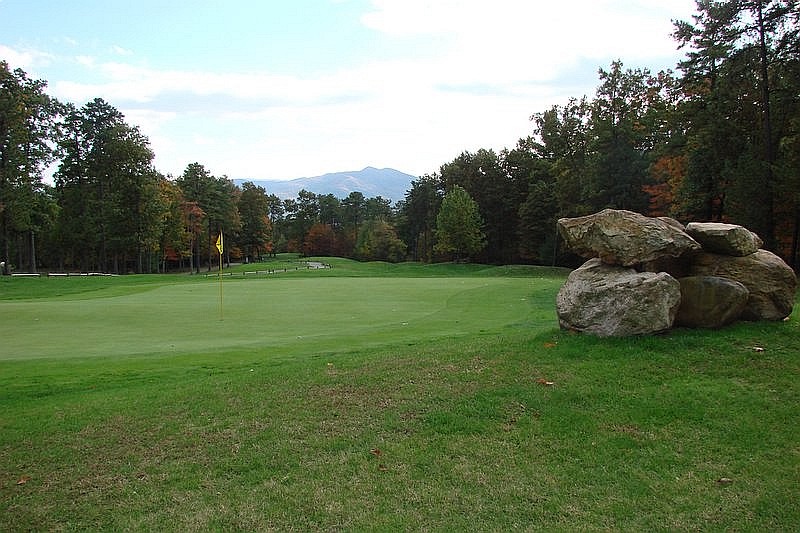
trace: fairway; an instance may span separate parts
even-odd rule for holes
[[[84,295],[43,300],[0,301],[0,333],[3,339],[2,359],[88,357],[223,351],[235,348],[270,348],[281,354],[322,350],[345,349],[399,342],[417,342],[432,338],[499,329],[517,324],[556,325],[553,306],[535,307],[532,295],[538,290],[553,288],[551,280],[520,278],[327,278],[225,280],[223,285],[221,310],[219,284],[214,280],[149,287],[130,294],[90,298]],[[73,280],[59,279],[48,283],[69,283]]]

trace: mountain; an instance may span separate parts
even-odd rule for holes
[[[234,183],[240,186],[247,181],[251,181],[256,185],[264,188],[268,194],[274,194],[282,199],[295,198],[300,190],[305,190],[320,195],[332,194],[338,198],[342,199],[346,197],[352,192],[360,192],[367,198],[380,196],[390,200],[394,203],[404,198],[406,193],[411,188],[411,181],[417,179],[417,177],[389,168],[379,169],[371,167],[367,167],[359,171],[330,173],[319,176],[299,178],[286,181],[268,180],[255,180],[233,179]]]

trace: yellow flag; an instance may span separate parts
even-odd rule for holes
[[[216,246],[220,254],[224,253],[223,252],[223,236],[221,232],[220,233],[216,241]]]

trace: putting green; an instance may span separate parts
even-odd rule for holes
[[[480,332],[492,333],[513,325],[556,323],[552,302],[537,302],[533,294],[554,282],[546,279],[516,278],[313,278],[236,280],[223,283],[222,312],[217,281],[165,285],[133,294],[89,299],[56,299],[0,302],[1,359],[58,358],[223,351],[231,349],[272,349],[285,353],[326,350],[344,350],[366,345],[418,341],[430,338]]]

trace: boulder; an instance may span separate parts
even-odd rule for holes
[[[704,251],[718,254],[742,257],[755,253],[763,245],[763,241],[754,233],[743,227],[738,225],[719,223],[704,223],[692,222],[687,225],[686,232],[703,247]]]
[[[592,259],[572,272],[557,295],[557,311],[561,328],[590,333],[602,337],[640,335],[657,333],[671,328],[680,303],[680,285],[677,280],[665,273],[638,272],[633,269],[605,264],[599,259]]]
[[[691,256],[691,252],[681,257],[664,257],[643,263],[636,269],[647,272],[665,272],[677,279],[688,276],[688,260]]]
[[[678,227],[663,220],[644,216],[630,211],[607,209],[595,214],[576,218],[563,218],[558,221],[558,230],[570,250],[584,258],[599,257],[602,262],[610,265],[631,266],[665,257],[678,257],[689,251],[700,249],[700,245]]]
[[[672,217],[660,216],[656,218],[680,230],[685,232],[686,228],[682,223]]]
[[[689,267],[690,275],[723,277],[736,281],[744,285],[750,291],[747,303],[740,317],[746,320],[781,320],[791,314],[797,287],[797,279],[793,270],[779,257],[765,250],[759,250],[755,253],[743,257],[739,257],[703,252],[695,254]]]
[[[681,295],[681,302],[675,320],[675,325],[694,328],[706,328],[717,329],[729,324],[736,320],[741,314],[748,302],[749,291],[743,284],[730,279],[712,276],[692,276],[679,279]]]

